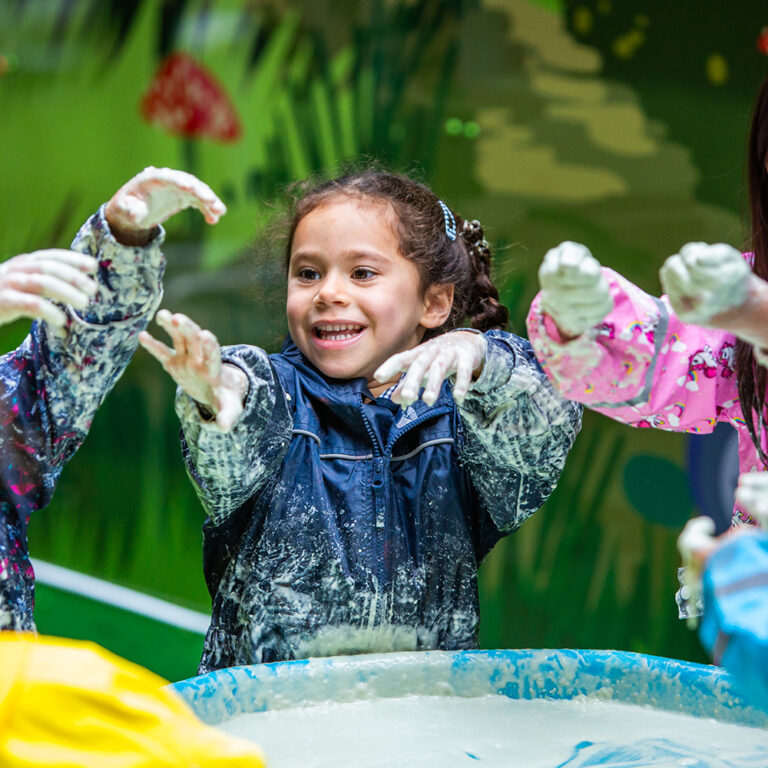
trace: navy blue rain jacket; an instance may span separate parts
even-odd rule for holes
[[[387,398],[372,399],[363,379],[340,381],[326,378],[304,358],[289,338],[280,354],[267,356],[260,348],[241,346],[225,349],[223,360],[244,370],[250,383],[243,417],[228,435],[201,420],[196,404],[180,391],[177,401],[187,467],[209,516],[204,527],[204,568],[213,603],[212,623],[206,640],[200,672],[233,665],[367,651],[475,648],[478,625],[477,567],[496,542],[539,508],[554,488],[580,424],[581,407],[558,397],[542,372],[527,341],[503,332],[489,332],[486,367],[459,409],[447,381],[433,407],[419,401],[404,410]]]

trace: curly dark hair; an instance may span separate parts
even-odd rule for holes
[[[457,236],[452,239],[448,235],[444,213],[440,200],[427,186],[403,175],[376,170],[367,170],[320,183],[306,191],[294,202],[286,246],[285,259],[286,269],[289,263],[294,234],[299,223],[305,215],[340,195],[353,196],[389,204],[396,215],[400,253],[415,263],[420,275],[422,293],[433,284],[453,284],[454,297],[450,315],[441,327],[427,332],[425,339],[461,326],[468,320],[470,327],[480,330],[503,329],[508,322],[509,312],[499,301],[499,294],[490,277],[491,253],[479,222],[465,220],[450,210],[455,220]]]

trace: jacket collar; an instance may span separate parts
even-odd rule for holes
[[[281,354],[301,373],[303,378],[311,385],[312,394],[330,404],[334,402],[355,400],[358,393],[367,399],[372,399],[372,395],[369,391],[366,378],[342,379],[336,379],[327,377],[321,372],[303,355],[288,334],[283,343]],[[406,421],[413,421],[432,409],[443,408],[448,405],[453,406],[452,387],[444,381],[438,400],[433,406],[426,405],[421,399],[406,408],[403,415],[407,417]]]
[[[362,378],[348,379],[335,379],[326,376],[315,367],[300,351],[290,336],[287,335],[282,346],[281,353],[302,375],[311,385],[314,395],[329,400],[335,400],[341,395],[342,399],[353,398],[358,392],[368,399],[372,396],[368,389],[366,379]]]

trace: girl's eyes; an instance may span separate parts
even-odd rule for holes
[[[318,280],[322,277],[319,271],[310,267],[301,267],[296,273],[297,277],[304,282],[313,282]],[[375,277],[376,273],[373,269],[362,267],[356,267],[351,273],[352,280],[361,281],[365,281]]]
[[[314,269],[307,267],[303,267],[298,270],[297,275],[301,280],[309,281],[313,281],[319,279],[320,275],[318,271]]]

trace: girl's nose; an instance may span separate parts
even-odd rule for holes
[[[319,306],[344,305],[348,304],[348,298],[343,280],[339,278],[328,276],[319,284],[313,300],[314,304]]]

